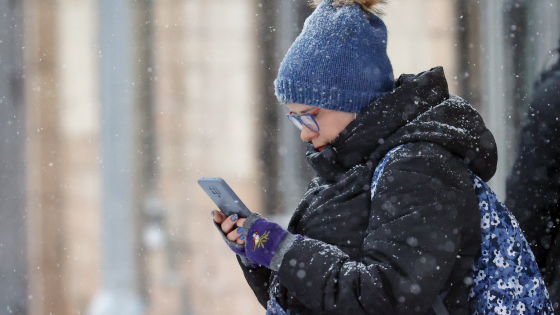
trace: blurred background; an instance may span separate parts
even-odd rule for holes
[[[215,230],[209,213],[215,206],[195,182],[201,176],[223,176],[250,209],[285,225],[312,175],[303,157],[304,149],[297,131],[284,116],[287,109],[279,106],[273,92],[273,83],[280,61],[312,10],[301,0],[0,0],[0,314],[68,315],[157,314],[264,314],[243,277],[234,257]],[[419,72],[443,65],[452,92],[465,98],[480,111],[498,141],[499,169],[490,186],[503,198],[505,179],[513,162],[518,135],[537,74],[556,60],[560,26],[560,0],[390,0],[383,16],[389,31],[388,53],[396,75]]]

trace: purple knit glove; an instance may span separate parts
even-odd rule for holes
[[[277,224],[264,219],[257,214],[252,213],[243,224],[245,239],[246,237],[245,249],[246,257],[253,262],[271,269],[277,272],[284,256],[294,241],[298,236],[292,234],[286,231]]]

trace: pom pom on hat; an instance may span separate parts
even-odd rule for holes
[[[381,95],[392,90],[394,85],[392,66],[386,53],[387,43],[387,28],[380,18],[371,13],[365,14],[357,3],[338,7],[333,5],[333,0],[324,0],[306,20],[302,31],[288,51],[282,62],[275,83],[275,93],[280,103],[296,103],[328,109],[354,113],[359,112]]]
[[[382,4],[386,4],[386,0],[333,0],[332,2],[333,6],[337,6],[337,7],[345,5],[350,5],[354,3],[358,4],[364,11],[369,12],[380,15],[382,13],[377,6]],[[310,3],[312,7],[316,7],[324,0],[312,0]]]

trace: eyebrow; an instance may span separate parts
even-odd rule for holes
[[[310,109],[306,109],[300,112],[299,115],[301,115],[306,114],[315,110],[316,110],[316,108],[312,108]]]

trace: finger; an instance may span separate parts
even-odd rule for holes
[[[236,243],[241,245],[245,243],[244,235],[241,235],[240,238],[239,238],[235,241]]]
[[[234,228],[234,225],[238,219],[239,218],[237,214],[233,214],[235,215],[232,215],[223,221],[221,224],[222,231],[227,234],[227,233],[231,232]]]
[[[213,213],[212,214],[213,218],[216,223],[221,224],[226,218],[224,214],[220,211],[219,210],[215,210],[211,212]]]
[[[236,229],[227,234],[228,241],[229,240],[233,242],[237,242],[238,238],[239,240],[242,235],[243,237],[243,227],[239,227]]]
[[[245,243],[245,235],[242,234],[242,231],[239,234],[239,229],[239,228],[231,233],[238,232],[238,233],[236,233],[241,235],[235,240],[236,243],[241,245]],[[244,223],[246,220],[245,218],[242,218],[238,219],[235,225],[238,227],[242,227]]]
[[[246,219],[245,218],[241,218],[236,221],[235,221],[231,230],[234,230],[238,228],[243,226],[243,222],[244,223]]]
[[[240,218],[236,221],[235,225],[238,227],[243,227],[243,225],[246,220],[246,218]]]

